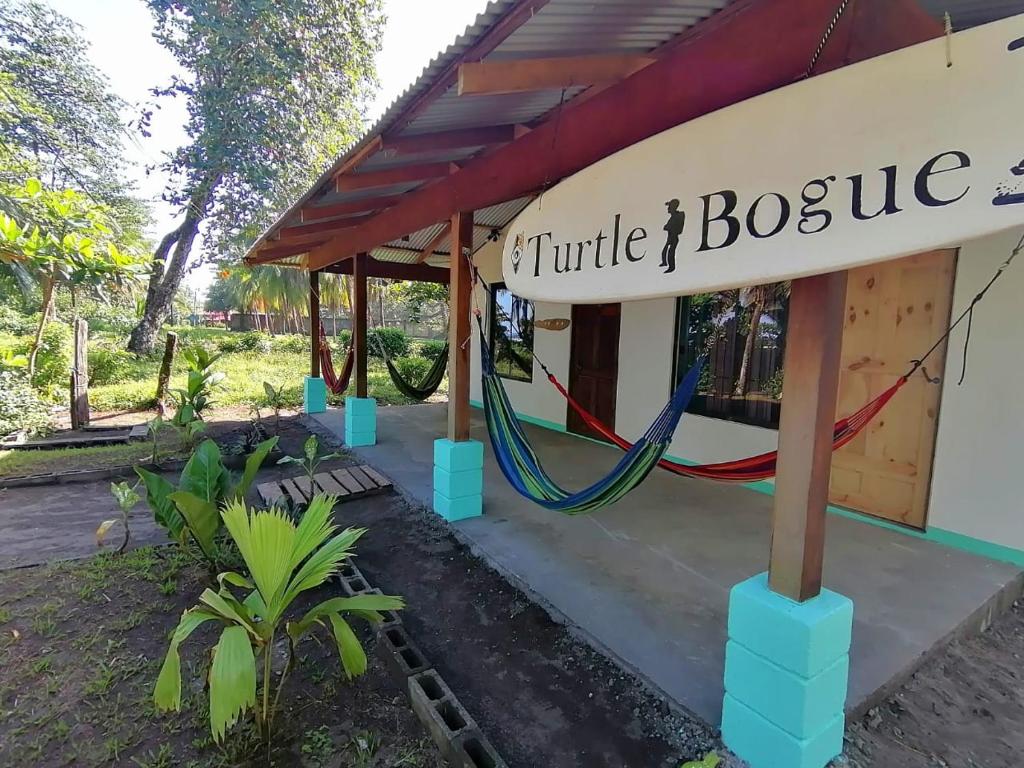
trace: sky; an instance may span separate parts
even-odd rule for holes
[[[136,119],[139,105],[150,103],[149,88],[166,84],[177,70],[175,60],[151,37],[152,19],[142,0],[46,0],[55,9],[79,23],[90,46],[90,59],[109,78],[111,89],[131,105],[127,118]],[[384,0],[387,21],[377,66],[381,87],[366,117],[368,126],[412,83],[431,59],[453,41],[486,5],[487,0]],[[147,175],[145,167],[158,164],[163,154],[176,148],[184,139],[185,109],[179,101],[164,99],[152,118],[151,137],[133,136],[125,141],[125,153],[133,165],[131,171],[142,196],[151,203],[155,223],[150,233],[155,240],[172,228],[176,212],[159,199],[166,180],[157,170]],[[193,271],[186,279],[187,285],[203,292],[212,278],[211,269],[204,267]]]

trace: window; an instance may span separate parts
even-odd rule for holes
[[[502,284],[494,284],[492,290],[489,324],[490,346],[493,354],[496,371],[501,377],[528,382],[532,380],[533,363],[534,311],[532,302],[516,296]]]
[[[677,303],[676,350],[674,381],[678,383],[700,355],[705,354],[707,358],[696,393],[687,410],[692,413],[773,428],[778,428],[781,402],[786,325],[790,284],[786,282],[680,298]]]

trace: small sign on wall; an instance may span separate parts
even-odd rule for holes
[[[765,283],[848,268],[951,245],[1024,224],[1024,14],[953,35],[952,66],[947,66],[946,40],[934,40],[803,81],[688,122],[629,147],[564,180],[528,206],[510,227],[503,255],[503,280],[514,294],[539,301],[595,303],[680,295]]]

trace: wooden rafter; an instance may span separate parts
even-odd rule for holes
[[[649,56],[627,55],[601,55],[491,61],[465,62],[459,66],[458,95],[488,95],[576,87],[584,87],[620,81],[652,63],[655,59]]]
[[[279,230],[280,241],[296,241],[311,235],[333,234],[340,231],[351,228],[371,218],[372,214],[332,219],[285,227]]]
[[[429,258],[440,245],[449,235],[451,231],[451,223],[449,222],[442,228],[420,252],[417,261],[422,262]]]
[[[681,123],[800,79],[835,10],[817,0],[748,0],[728,15],[708,20],[702,34],[695,34],[651,65],[578,105],[572,103],[554,120],[547,120],[516,140],[468,162],[461,171],[405,194],[402,202],[376,215],[369,221],[310,253],[310,268],[318,268],[356,252],[374,247],[445,219],[458,210],[477,210],[536,191],[621,149]],[[859,59],[877,55],[941,35],[941,26],[921,15],[915,0],[864,0],[860,6],[892,5],[888,18],[901,30],[901,36],[858,47]],[[845,16],[840,25],[868,16],[863,11]]]
[[[499,125],[467,129],[445,131],[405,136],[385,136],[382,143],[382,153],[398,155],[468,147],[488,146],[512,141],[515,137],[515,125]]]
[[[368,277],[440,283],[445,284],[449,282],[449,270],[445,268],[432,266],[420,263],[412,263],[381,261],[368,257],[365,272]],[[354,268],[354,259],[347,259],[332,265],[323,271],[335,274],[341,274],[352,275]]]
[[[244,262],[250,266],[269,263],[281,259],[306,253],[327,240],[326,235],[322,240],[306,243],[294,243],[286,245],[269,245],[261,249],[256,253],[246,258]]]
[[[385,186],[401,183],[439,178],[448,175],[451,171],[451,164],[447,162],[439,162],[397,167],[338,176],[336,180],[336,189],[340,192]]]
[[[398,194],[389,196],[363,198],[363,199],[325,205],[307,205],[301,209],[301,217],[303,222],[308,222],[339,217],[347,215],[381,210],[397,203],[402,199]]]

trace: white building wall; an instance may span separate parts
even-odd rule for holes
[[[1024,263],[1016,263],[994,286],[974,313],[965,381],[958,387],[966,320],[950,338],[939,418],[928,519],[928,525],[1019,550],[1024,550],[1024,502],[1019,481],[1024,453],[1024,398],[1021,391],[1024,380],[1024,316],[1020,307],[1024,289]],[[1021,233],[1007,233],[969,242],[961,247],[958,260],[953,307],[954,318],[962,312],[1014,247]]]
[[[1021,393],[1024,376],[1024,317],[1018,307],[1024,292],[1024,265],[1016,264],[997,284],[974,316],[967,376],[962,386],[957,386],[964,326],[951,337],[940,411],[928,519],[929,526],[1024,551],[1024,501],[1015,481],[1024,455],[1024,398]],[[644,432],[670,395],[674,349],[675,299],[623,303],[620,333],[619,366],[615,431],[632,440]],[[700,463],[729,460],[777,449],[777,431],[686,413],[670,447],[670,456]],[[969,242],[960,249],[952,313],[958,315],[1008,255],[1019,235],[1005,234]],[[566,422],[566,403],[535,365],[532,383],[504,380],[514,406],[521,415],[563,428]],[[537,331],[535,351],[567,387],[572,330],[559,332]],[[474,259],[487,282],[501,282],[501,241],[482,248]],[[539,303],[534,306],[537,319],[571,316],[570,305]],[[480,402],[479,358],[474,347],[471,398]],[[481,289],[476,304],[487,314],[486,298]]]

